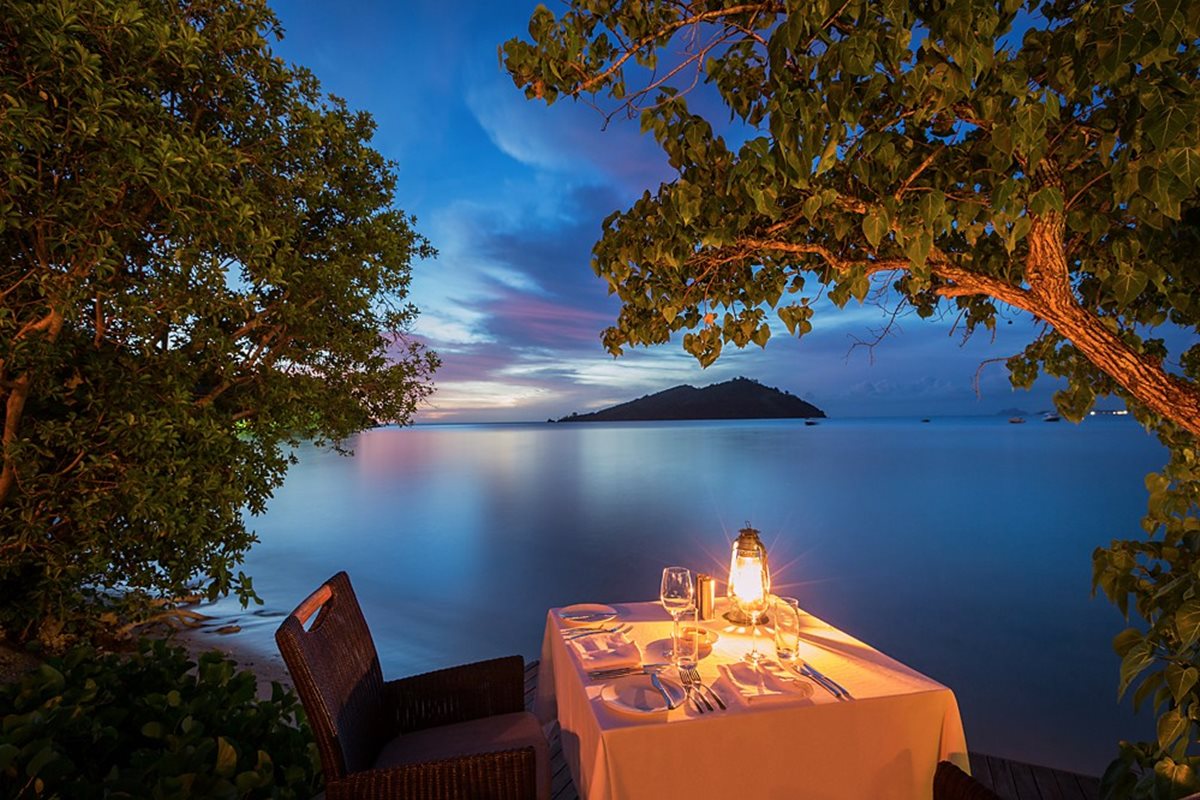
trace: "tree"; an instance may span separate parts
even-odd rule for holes
[[[413,258],[434,255],[405,214],[393,206],[394,166],[369,146],[374,122],[336,98],[322,99],[315,77],[272,56],[268,40],[283,33],[263,0],[59,0],[45,4],[0,0],[0,404],[4,409],[0,499],[0,624],[13,636],[59,640],[88,616],[111,624],[114,604],[131,614],[199,586],[210,598],[232,591],[252,597],[252,581],[235,569],[254,540],[242,512],[259,513],[284,476],[299,441],[335,442],[378,421],[409,421],[438,360],[405,335],[416,310],[404,302]]]
[[[1173,450],[1170,466],[1147,480],[1152,492],[1146,540],[1117,542],[1095,554],[1096,585],[1128,612],[1130,598],[1148,628],[1122,633],[1122,692],[1141,675],[1138,695],[1165,709],[1157,743],[1126,746],[1106,781],[1112,791],[1173,792],[1198,784],[1187,744],[1197,738],[1200,697],[1195,691],[1200,630],[1200,526],[1196,438],[1200,428],[1200,270],[1194,266],[1200,233],[1200,4],[1169,0],[1111,3],[1086,0],[815,0],[811,2],[667,0],[572,0],[558,17],[540,5],[530,20],[529,40],[513,39],[501,47],[505,67],[529,99],[586,98],[609,117],[636,116],[663,148],[678,177],[606,219],[592,266],[623,302],[618,319],[602,338],[614,356],[630,345],[658,345],[681,331],[683,347],[707,367],[728,346],[765,345],[779,324],[799,336],[812,327],[812,283],[838,305],[879,292],[922,316],[956,312],[969,332],[994,327],[1001,306],[1024,311],[1045,324],[1039,335],[1007,363],[1014,386],[1029,387],[1041,371],[1067,380],[1054,399],[1064,416],[1079,421],[1099,395],[1115,394]],[[689,96],[729,114],[722,121],[691,110]],[[1172,353],[1167,340],[1188,339]]]

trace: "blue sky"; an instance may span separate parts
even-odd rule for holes
[[[397,206],[418,217],[417,227],[440,250],[437,259],[415,264],[411,299],[422,311],[415,330],[443,359],[435,395],[417,421],[536,421],[609,405],[681,383],[704,385],[743,374],[809,399],[832,416],[989,414],[1013,405],[1033,411],[1049,408],[1053,383],[1043,379],[1032,392],[1011,391],[1003,364],[988,364],[980,374],[978,397],[972,385],[982,362],[1019,352],[1035,331],[1027,316],[1010,314],[1011,325],[1001,321],[994,339],[980,334],[963,344],[952,317],[937,322],[905,317],[889,337],[872,350],[853,347],[855,340],[870,340],[887,318],[874,306],[820,307],[811,333],[802,340],[789,339],[781,326],[765,349],[728,350],[705,371],[675,343],[612,358],[600,346],[599,333],[616,318],[619,305],[589,268],[590,254],[604,217],[672,176],[653,139],[639,135],[636,122],[616,121],[603,131],[601,115],[587,105],[561,102],[550,108],[526,100],[500,67],[496,47],[511,36],[523,35],[535,2],[306,2],[274,2],[287,36],[274,48],[281,57],[312,69],[328,92],[345,98],[352,108],[370,111],[379,125],[373,145],[398,164]]]

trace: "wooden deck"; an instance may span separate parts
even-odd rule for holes
[[[1099,779],[1039,766],[1031,765],[977,753],[969,753],[973,776],[1005,800],[1099,800]],[[562,753],[557,726],[551,736],[552,797],[556,800],[580,800]],[[526,665],[525,674],[525,699],[527,708],[531,707],[536,690],[538,661]]]

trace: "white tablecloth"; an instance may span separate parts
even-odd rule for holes
[[[843,685],[856,699],[841,702],[817,686],[809,698],[749,708],[730,702],[729,709],[701,715],[686,705],[650,720],[614,710],[600,699],[602,683],[589,681],[560,632],[561,622],[552,610],[547,617],[534,712],[547,724],[558,718],[564,755],[581,796],[591,800],[740,798],[826,800],[929,800],[937,761],[947,759],[968,770],[966,742],[955,696],[945,687],[820,620],[802,612],[801,657]],[[658,603],[615,604],[620,621],[634,623],[629,636],[641,645],[647,662],[660,661],[671,634],[671,621]],[[720,634],[712,653],[700,661],[699,671],[709,685],[718,677],[717,665],[738,660],[750,648],[750,636],[720,618],[700,624]],[[763,627],[758,648],[774,656],[769,630]]]

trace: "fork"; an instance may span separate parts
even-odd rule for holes
[[[699,690],[703,690],[716,701],[718,705],[723,711],[727,707],[718,694],[702,682],[700,675],[695,667],[685,667],[680,670],[681,678],[686,682],[690,681]],[[701,692],[701,696],[712,711],[713,710],[711,705]]]
[[[716,710],[703,695],[699,687],[700,682],[698,674],[694,669],[685,667],[680,667],[678,671],[686,693],[691,698],[697,712],[703,714],[707,708],[707,712]]]
[[[566,641],[571,641],[591,635],[614,633],[625,633],[632,630],[632,625],[627,624],[623,625],[617,625],[607,628],[602,628],[590,629],[581,631],[577,630],[571,633],[563,635]]]

